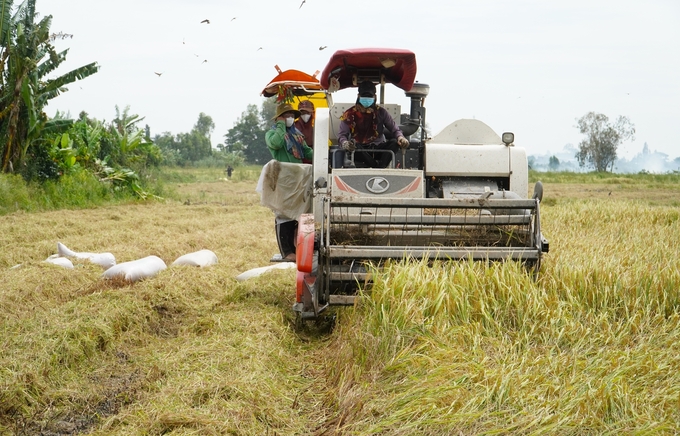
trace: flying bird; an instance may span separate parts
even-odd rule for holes
[[[210,24],[210,21],[207,19],[205,19],[200,22],[203,23]]]
[[[155,74],[159,77],[164,73],[162,72],[158,73],[160,72],[154,72],[154,74]]]
[[[259,47],[256,51],[262,50],[263,48],[264,47]]]
[[[202,62],[203,63],[204,63],[208,62],[207,59]]]
[[[301,5],[300,3],[299,9],[305,4],[306,0],[302,0]]]
[[[326,46],[320,46],[319,49],[320,51],[325,49],[326,48],[328,47]]]
[[[230,21],[234,21],[237,17],[233,17]]]

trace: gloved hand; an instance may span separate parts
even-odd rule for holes
[[[354,142],[345,140],[346,141],[343,141],[341,145],[344,150],[349,151],[351,152],[356,150],[356,146]]]
[[[398,145],[402,148],[406,148],[410,145],[409,141],[403,136],[398,139]]]

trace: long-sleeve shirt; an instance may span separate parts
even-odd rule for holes
[[[309,122],[305,123],[301,118],[298,118],[294,124],[297,129],[305,136],[305,141],[310,148],[314,148],[314,120],[310,118]]]
[[[386,140],[384,133],[385,129],[392,134],[394,140],[404,136],[400,129],[387,110],[382,107],[378,106],[377,113],[377,130],[378,134],[377,138],[370,142],[373,144],[377,144],[384,143]],[[338,134],[338,144],[342,144],[343,142],[348,140],[352,137],[350,124],[346,120],[341,120],[339,125]]]
[[[275,127],[265,133],[265,140],[273,158],[281,162],[302,163],[302,160],[297,158],[287,151],[285,138],[286,130],[285,121],[277,121]],[[305,142],[302,146],[304,159],[312,159],[313,153],[313,149],[309,147]],[[293,126],[287,130],[291,131],[295,127]]]
[[[314,120],[312,117],[306,124],[300,117],[295,121],[294,126],[305,136],[305,141],[310,148],[314,149]],[[311,159],[307,158],[303,159],[303,163],[312,163]]]

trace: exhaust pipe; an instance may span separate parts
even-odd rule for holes
[[[411,99],[409,118],[400,127],[405,136],[409,136],[416,132],[418,128],[425,125],[425,112],[424,101],[429,93],[430,85],[416,82],[413,85],[410,91],[405,92],[405,95]]]

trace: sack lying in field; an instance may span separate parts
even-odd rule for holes
[[[260,267],[249,270],[240,274],[236,278],[237,281],[243,281],[255,277],[259,276],[269,271],[276,269],[289,269],[297,267],[296,263],[292,262],[284,262],[273,265],[264,267]]]
[[[158,257],[152,255],[138,260],[120,263],[106,270],[102,275],[103,278],[110,279],[117,277],[122,277],[126,280],[132,282],[155,276],[159,272],[167,268],[167,267],[164,261]]]
[[[65,268],[74,269],[74,265],[73,264],[68,258],[55,256],[56,255],[52,255],[45,260],[45,262],[57,265]]]
[[[114,255],[111,253],[98,253],[76,252],[67,248],[63,243],[57,242],[57,252],[60,257],[73,257],[79,259],[86,259],[95,264],[99,265],[106,270],[115,265],[116,261]]]
[[[186,254],[176,259],[171,265],[187,265],[191,266],[204,267],[212,265],[217,263],[217,257],[215,253],[207,249],[203,249],[195,252]]]

